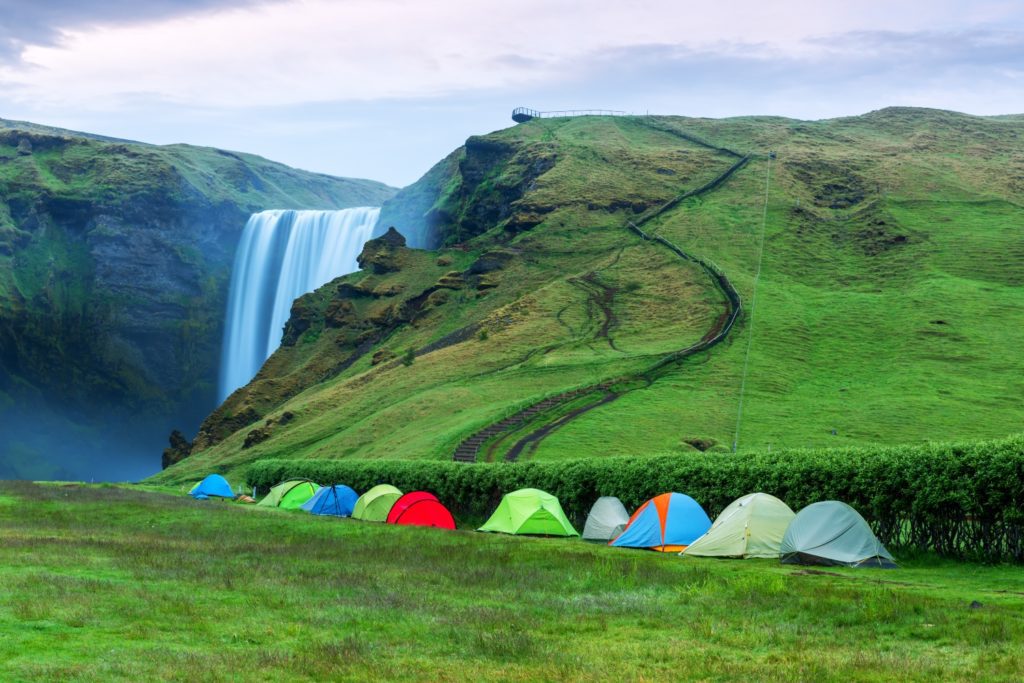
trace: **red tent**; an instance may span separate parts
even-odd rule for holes
[[[454,520],[451,514],[432,493],[418,491],[405,494],[395,502],[390,511],[386,520],[388,524],[410,525],[434,527],[454,530],[456,528]]]

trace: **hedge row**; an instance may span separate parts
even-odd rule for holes
[[[940,555],[988,561],[1024,560],[1024,435],[995,441],[878,448],[779,451],[768,454],[726,454],[696,453],[642,458],[620,457],[571,461],[485,464],[421,461],[393,461],[263,460],[248,467],[247,483],[263,490],[287,478],[304,477],[323,483],[344,483],[362,492],[379,483],[390,483],[404,491],[427,490],[434,492],[462,522],[477,523],[490,515],[504,493],[524,487],[537,487],[556,495],[574,523],[581,526],[591,505],[600,495],[617,495],[629,510],[662,491],[679,491],[691,495],[714,517],[736,497],[759,490],[778,496],[796,510],[816,501],[834,499],[850,503],[867,519],[882,541],[893,548],[936,552]]]

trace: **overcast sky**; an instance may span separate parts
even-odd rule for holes
[[[1024,113],[1024,3],[1019,0],[789,0],[651,1],[453,0],[0,0],[0,116],[158,143],[185,142],[252,152],[305,169],[407,185],[470,135],[511,125],[510,110],[519,104],[539,109],[592,108],[716,117],[767,113],[810,119],[856,114],[891,105],[937,106],[977,114]]]

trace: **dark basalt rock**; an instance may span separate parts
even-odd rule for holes
[[[504,269],[508,263],[514,256],[512,253],[505,251],[492,251],[484,254],[473,263],[469,267],[466,272],[469,275],[479,275],[493,272],[499,270]]]
[[[350,299],[366,297],[373,297],[378,296],[372,291],[361,288],[358,284],[354,284],[347,282],[343,282],[336,287],[337,296]]]
[[[377,275],[400,270],[399,255],[400,250],[405,248],[406,242],[405,238],[392,225],[385,234],[366,243],[357,259],[360,269],[369,270]]]
[[[383,348],[374,353],[371,359],[371,365],[376,366],[382,363],[395,358],[396,354],[389,349]]]
[[[338,328],[355,323],[357,318],[355,308],[351,301],[344,299],[333,299],[327,306],[324,313],[324,322],[327,327]]]
[[[189,442],[179,430],[173,430],[169,437],[170,447],[164,450],[162,455],[161,466],[164,469],[184,459],[190,455],[192,451],[192,443]]]
[[[294,301],[290,311],[290,316],[285,326],[281,342],[283,346],[293,346],[304,333],[320,320],[320,315],[312,295],[306,294]]]

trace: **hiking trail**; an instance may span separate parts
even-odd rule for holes
[[[681,258],[696,265],[706,273],[725,299],[726,308],[701,340],[690,346],[667,354],[647,369],[633,376],[609,380],[549,396],[476,431],[459,443],[453,454],[453,460],[459,462],[478,462],[483,447],[485,459],[493,459],[504,443],[528,428],[506,452],[504,460],[511,462],[517,461],[524,452],[532,453],[546,437],[559,428],[593,409],[610,403],[639,386],[625,387],[616,392],[612,387],[625,384],[648,386],[654,381],[658,370],[713,347],[726,338],[743,310],[739,294],[723,272],[708,261],[684,251],[664,237],[647,233],[640,227],[673,209],[688,198],[702,195],[716,189],[750,161],[751,157],[713,144],[695,136],[650,121],[646,124],[660,131],[677,136],[690,142],[738,158],[729,168],[701,187],[684,192],[623,226],[644,240],[661,244]],[[617,321],[612,308],[615,290],[601,283],[596,269],[584,275],[568,278],[569,283],[587,292],[587,305],[600,311],[603,320],[595,335],[595,339],[605,339],[612,350],[618,350],[610,333]],[[578,400],[582,404],[563,414],[562,410]],[[618,254],[613,263],[598,270],[603,270],[618,261]],[[595,322],[588,310],[588,319]],[[562,323],[560,310],[558,318]]]

